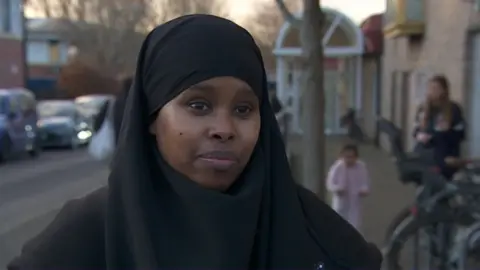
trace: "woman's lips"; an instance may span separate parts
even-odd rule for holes
[[[214,151],[206,153],[199,155],[199,156],[198,160],[205,166],[211,168],[215,170],[224,171],[228,170],[231,168],[238,162],[236,156],[232,153],[234,152],[226,151]]]

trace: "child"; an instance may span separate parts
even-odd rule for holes
[[[352,144],[347,144],[342,149],[340,157],[330,168],[327,179],[327,190],[332,193],[332,208],[359,231],[361,222],[361,198],[367,196],[369,193],[369,175],[365,163],[358,159],[358,147]]]

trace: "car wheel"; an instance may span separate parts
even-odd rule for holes
[[[6,136],[2,138],[0,142],[0,163],[2,163],[6,161],[10,155],[11,153],[11,148],[12,146],[10,138],[7,136]]]

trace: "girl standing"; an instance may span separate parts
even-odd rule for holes
[[[327,190],[332,193],[332,208],[353,226],[358,230],[359,230],[361,223],[361,199],[369,194],[370,189],[369,184],[369,176],[367,168],[364,162],[359,159],[359,154],[357,146],[350,144],[348,144],[343,147],[339,158],[332,166],[329,171],[327,179]]]

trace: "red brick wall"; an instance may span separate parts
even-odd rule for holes
[[[51,79],[55,79],[58,77],[59,73],[59,68],[55,66],[45,65],[30,65],[28,68],[29,73],[28,73],[30,78],[40,78]]]
[[[15,39],[8,37],[4,37],[0,36],[0,88],[19,87],[24,87],[24,80],[23,71],[24,67],[23,62],[23,55],[22,44],[21,40]]]

